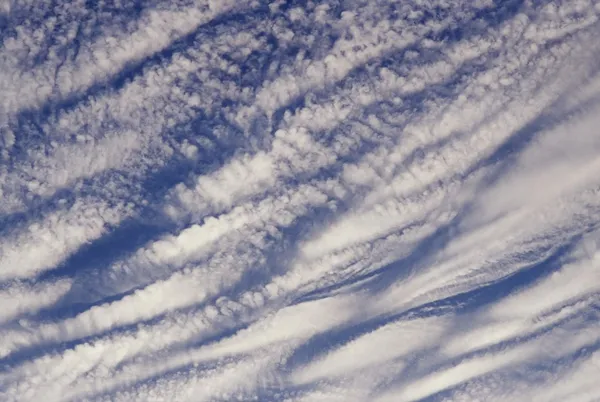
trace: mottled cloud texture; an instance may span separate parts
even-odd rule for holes
[[[600,4],[591,0],[337,0],[325,1],[191,0],[56,1],[6,0],[0,1],[0,399],[7,402],[118,401],[527,401],[600,401]]]

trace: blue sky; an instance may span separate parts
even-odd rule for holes
[[[600,80],[599,3],[591,0],[538,1],[492,0],[184,1],[58,1],[2,0],[0,6],[0,400],[4,401],[524,401],[596,401],[600,399],[600,231]]]

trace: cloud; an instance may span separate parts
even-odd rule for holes
[[[446,400],[594,399],[599,389],[587,379],[594,374],[598,346],[597,321],[598,140],[597,5],[588,1],[522,2],[307,2],[300,7],[289,2],[199,2],[163,5],[152,2],[64,6],[50,3],[29,16],[31,5],[21,2],[0,6],[0,18],[10,31],[0,49],[0,83],[8,95],[0,105],[0,194],[0,301],[7,306],[0,315],[0,399],[9,401],[124,400],[418,400],[431,397]]]
[[[5,132],[15,155],[15,167],[9,172],[0,172],[0,182],[7,196],[15,198],[11,204],[2,206],[7,213],[23,210],[29,202],[28,197],[37,196],[50,197],[61,189],[77,187],[82,181],[110,171],[118,170],[134,176],[135,181],[148,171],[163,166],[179,146],[175,141],[163,139],[162,134],[188,122],[202,108],[209,110],[220,104],[219,97],[237,99],[244,96],[241,89],[233,82],[224,81],[219,72],[240,69],[235,63],[224,59],[222,55],[237,52],[246,54],[261,45],[261,41],[248,37],[248,33],[240,32],[226,38],[209,41],[199,32],[196,39],[205,41],[201,48],[184,49],[173,54],[167,61],[142,66],[140,74],[134,75],[119,89],[108,89],[85,97],[72,107],[60,108],[37,128],[42,139],[42,143],[28,144],[27,137],[20,139],[19,147],[27,147],[27,161],[20,161],[10,127]],[[202,64],[208,69],[218,68],[214,73],[198,72]],[[13,192],[15,188],[23,189],[21,194]],[[198,92],[189,89],[198,86]],[[111,68],[119,65],[110,62]],[[200,80],[200,85],[192,83]]]
[[[293,381],[301,384],[306,383],[346,376],[356,376],[369,375],[369,371],[384,366],[393,366],[384,371],[395,371],[396,375],[402,372],[412,357],[422,350],[426,349],[442,335],[447,324],[443,319],[436,318],[432,319],[412,320],[386,325],[347,343],[338,349],[331,352],[319,361],[311,362],[307,367],[303,367],[292,375]]]
[[[0,316],[0,324],[4,323],[21,316],[36,312],[46,307],[52,306],[62,298],[71,288],[72,281],[65,279],[53,282],[37,284],[32,285],[25,282],[13,282],[0,291],[0,300],[5,306]]]
[[[80,22],[97,18],[92,11],[81,5],[71,5],[68,11],[57,5],[52,17],[45,20],[37,30],[27,30],[27,23],[15,28],[15,35],[6,39],[4,45],[3,70],[2,79],[8,96],[3,104],[4,113],[10,115],[24,109],[39,107],[52,98],[66,98],[87,90],[95,84],[112,78],[133,63],[139,62],[166,48],[176,40],[185,36],[224,13],[243,8],[246,4],[228,1],[223,2],[201,1],[187,7],[159,8],[150,7],[142,10],[138,19],[124,23],[120,26],[109,19],[97,28]],[[23,69],[39,53],[48,52],[48,59],[28,71]],[[72,59],[60,56],[61,48],[70,45],[79,47]],[[44,47],[51,43],[48,39],[58,27],[63,32],[49,49]],[[86,39],[91,35],[91,43],[77,43],[78,38]],[[96,29],[101,32],[96,38],[90,32]],[[78,24],[77,17],[78,13],[80,20]]]
[[[103,201],[93,200],[77,200],[62,211],[52,212],[38,221],[33,221],[26,226],[13,231],[4,237],[0,249],[3,256],[0,266],[0,279],[4,280],[20,278],[29,278],[55,267],[78,249],[87,243],[99,238],[107,232],[110,226],[118,224],[128,213],[126,206],[118,206],[112,207]]]

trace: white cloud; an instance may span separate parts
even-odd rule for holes
[[[447,320],[436,318],[429,319],[409,320],[386,325],[372,332],[350,341],[340,348],[329,353],[323,358],[300,369],[292,376],[294,382],[301,383],[312,382],[346,376],[361,376],[371,370],[392,364],[397,368],[409,365],[406,361],[402,364],[397,360],[411,358],[424,349],[428,348],[442,336],[448,324]]]
[[[30,222],[26,227],[20,228],[4,237],[0,245],[0,252],[2,256],[0,263],[0,278],[4,280],[18,278],[28,278],[53,268],[81,247],[91,241],[99,238],[107,232],[110,226],[118,224],[128,213],[126,206],[118,206],[112,207],[105,202],[93,200],[77,200],[65,211],[57,211],[44,216],[42,220]]]
[[[370,60],[375,59],[395,50],[410,46],[428,34],[441,31],[458,20],[467,19],[477,11],[477,7],[469,8],[470,3],[456,2],[451,5],[461,10],[460,14],[449,13],[448,18],[437,21],[430,19],[427,24],[417,24],[412,21],[422,16],[426,7],[449,6],[446,2],[433,1],[424,6],[417,3],[406,3],[400,14],[405,18],[387,19],[388,15],[383,15],[378,3],[366,4],[356,10],[343,12],[340,20],[330,22],[339,33],[340,39],[335,42],[327,55],[320,60],[303,60],[298,67],[285,72],[259,90],[256,104],[248,110],[242,110],[236,119],[241,122],[251,116],[258,109],[270,116],[276,110],[309,91],[321,90],[343,79],[353,69],[364,65]],[[323,13],[330,10],[315,8],[310,17],[317,26],[322,23]],[[295,13],[299,18],[298,9],[292,9],[290,12],[292,21]]]
[[[599,218],[596,61],[600,50],[594,36],[599,7],[586,1],[557,1],[539,6],[526,1],[516,11],[492,2],[348,2],[337,4],[307,2],[304,8],[288,8],[284,2],[200,2],[170,7],[144,3],[129,24],[98,23],[99,35],[90,41],[84,32],[78,56],[62,60],[56,52],[74,41],[72,27],[57,28],[76,16],[41,17],[39,33],[25,22],[0,50],[5,67],[0,82],[8,96],[0,105],[3,162],[0,166],[0,301],[9,306],[0,313],[0,354],[9,366],[0,373],[1,400],[120,400],[417,400],[441,392],[452,400],[590,399],[596,398],[599,389],[585,377],[594,375],[598,328],[584,317],[594,314],[598,290],[597,226]],[[144,207],[166,212],[176,227],[153,235],[139,248],[107,258],[107,265],[76,273],[76,278],[41,279],[90,242],[101,241],[126,218],[146,219]],[[212,24],[164,57],[146,64],[119,88],[106,88],[46,116],[39,105],[83,92],[97,81],[110,83],[127,66],[168,47],[203,24]],[[179,181],[163,199],[143,182],[172,161]],[[39,114],[40,134],[28,150],[15,114],[27,109]],[[51,32],[57,41],[39,64],[32,61]],[[208,141],[229,152],[205,162]],[[497,151],[511,140],[533,135],[501,156]],[[23,5],[11,3],[5,14],[8,19]],[[97,13],[74,4],[71,12]],[[530,275],[531,282],[516,283],[517,275]],[[539,383],[528,373],[537,366]],[[72,200],[58,201],[66,189]]]
[[[62,188],[72,186],[82,179],[91,177],[107,171],[118,169],[137,179],[152,168],[160,167],[173,153],[172,144],[164,140],[163,134],[177,125],[189,121],[201,107],[208,111],[220,104],[219,99],[224,98],[238,99],[249,96],[233,81],[225,81],[218,73],[238,69],[236,62],[228,61],[222,56],[240,52],[246,55],[263,44],[261,40],[254,39],[245,31],[227,37],[204,41],[203,46],[175,53],[168,61],[147,67],[120,90],[109,90],[87,98],[71,109],[60,111],[55,119],[48,120],[42,127],[45,137],[41,143],[27,150],[28,160],[17,163],[12,171],[0,171],[0,187],[12,201],[0,207],[8,213],[25,209],[29,198],[38,195],[49,197]],[[197,92],[188,88],[195,79],[202,83]],[[23,193],[15,193],[13,189],[21,187]]]
[[[64,296],[71,288],[72,281],[68,279],[63,279],[55,282],[36,284],[32,285],[25,282],[13,282],[0,291],[0,303],[4,306],[0,314],[0,324],[27,314],[36,312],[46,307],[51,307]]]
[[[89,88],[96,83],[112,78],[130,64],[137,62],[162,50],[199,27],[227,12],[247,7],[247,2],[221,1],[196,1],[188,7],[162,9],[151,7],[143,10],[140,18],[122,26],[100,26],[101,35],[91,43],[82,43],[74,60],[61,60],[56,50],[50,48],[49,60],[29,71],[22,71],[26,60],[45,50],[43,46],[58,24],[57,17],[48,19],[38,30],[29,31],[25,24],[18,27],[16,36],[7,38],[4,42],[3,72],[0,77],[7,95],[2,105],[3,112],[10,115],[23,109],[39,107],[53,96],[66,97],[74,95]],[[65,35],[56,37],[57,45],[73,45],[77,38],[79,27],[75,21],[68,25]],[[81,4],[70,4],[67,10],[56,9],[58,16],[62,12],[85,15],[91,13]],[[90,28],[79,33],[83,36],[91,34]]]

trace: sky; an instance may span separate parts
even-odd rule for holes
[[[485,401],[600,402],[600,2],[595,0],[73,0],[0,0],[0,400],[4,402],[153,401],[333,401]]]

